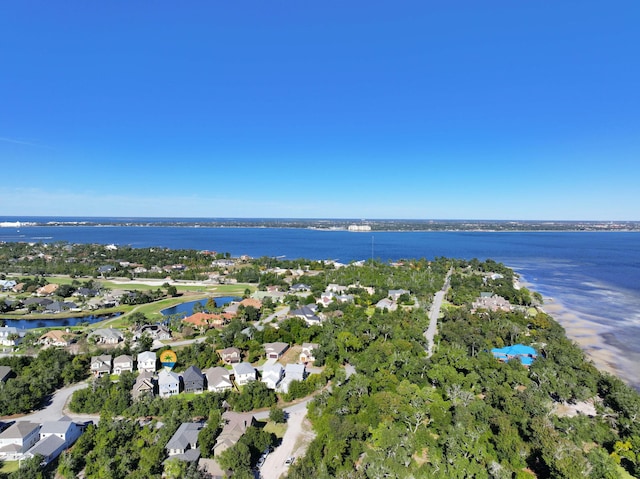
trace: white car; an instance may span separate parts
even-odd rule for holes
[[[285,466],[286,464],[287,466],[293,464],[295,460],[295,456],[290,456],[292,457],[288,457],[285,462]]]

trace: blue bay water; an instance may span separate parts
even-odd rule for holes
[[[382,261],[423,257],[429,259],[440,257],[491,259],[502,262],[516,270],[531,287],[550,299],[550,304],[562,308],[554,314],[565,327],[569,336],[579,341],[600,367],[604,363],[631,384],[640,387],[640,233],[628,232],[381,232],[359,233],[306,229],[164,226],[39,226],[15,228],[0,228],[0,241],[93,243],[151,247],[182,248],[228,252],[233,256],[241,255],[317,259],[334,259],[344,263],[373,257]]]

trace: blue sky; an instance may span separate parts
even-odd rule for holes
[[[188,4],[165,1],[61,2],[20,0],[0,4],[0,215],[39,215],[346,218],[640,220],[640,60],[640,4],[636,1],[452,1],[194,2]]]

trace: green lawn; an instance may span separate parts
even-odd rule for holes
[[[19,461],[4,461],[1,468],[0,469],[0,474],[9,474],[18,470],[19,468]]]

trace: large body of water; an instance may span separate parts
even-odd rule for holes
[[[0,228],[0,241],[95,243],[150,247],[182,248],[228,252],[233,256],[241,255],[317,259],[334,259],[344,263],[373,257],[384,261],[405,258],[429,258],[440,257],[491,259],[502,262],[516,270],[531,287],[547,298],[548,309],[565,327],[569,336],[578,341],[599,366],[612,370],[636,387],[640,387],[640,233],[628,232],[384,232],[356,233],[305,229],[267,228],[222,228],[175,226],[117,226],[37,226],[14,228]]]

